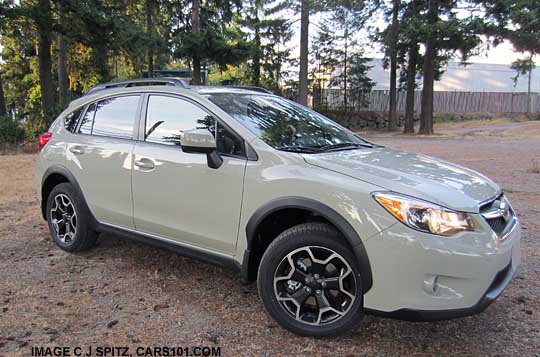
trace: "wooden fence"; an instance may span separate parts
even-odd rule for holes
[[[461,113],[465,112],[522,113],[527,112],[527,93],[493,92],[434,92],[434,112],[456,112]],[[349,103],[348,106],[353,107],[357,110],[374,111],[384,111],[388,110],[389,102],[389,91],[385,90],[374,90],[368,96],[369,105],[363,108],[355,103]],[[343,98],[341,90],[337,89],[326,89],[322,91],[321,98],[313,98],[315,103],[320,103],[329,110],[343,108]],[[540,112],[540,93],[531,93],[531,112]],[[405,92],[398,92],[398,111],[405,112],[405,103],[406,97]],[[415,110],[420,112],[421,102],[421,91],[415,92]]]

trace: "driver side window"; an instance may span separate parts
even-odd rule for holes
[[[245,152],[244,141],[237,135],[227,128],[210,114],[198,106],[188,101],[176,97],[159,95],[149,95],[146,117],[145,132],[145,141],[155,143],[169,145],[180,146],[183,132],[194,129],[208,129],[216,138],[216,143],[217,149],[220,154],[237,156],[245,156]]]

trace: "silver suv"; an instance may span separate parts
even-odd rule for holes
[[[520,225],[510,203],[497,185],[477,172],[427,156],[399,151],[372,144],[314,111],[258,88],[190,87],[178,81],[164,80],[119,82],[94,88],[85,96],[72,102],[40,139],[41,152],[36,163],[37,188],[43,213],[55,242],[64,250],[74,252],[93,247],[100,232],[130,237],[237,270],[243,282],[257,281],[260,297],[269,314],[285,328],[297,334],[320,337],[342,333],[358,326],[365,312],[411,320],[439,320],[469,315],[482,311],[507,287],[520,262]]]

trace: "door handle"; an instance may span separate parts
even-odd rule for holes
[[[155,166],[153,162],[150,159],[142,158],[143,159],[135,160],[134,165],[142,169],[150,170],[155,168]]]
[[[76,155],[81,155],[85,152],[83,147],[77,145],[75,146],[71,146],[69,149],[70,152]]]

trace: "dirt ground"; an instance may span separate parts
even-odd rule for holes
[[[85,253],[74,255],[62,251],[52,243],[46,225],[40,216],[34,192],[33,155],[0,156],[0,356],[29,355],[31,346],[220,346],[222,355],[367,355],[430,354],[503,355],[540,356],[540,145],[540,121],[491,125],[462,125],[440,127],[439,134],[433,137],[406,136],[394,134],[369,134],[368,138],[374,142],[411,151],[418,151],[473,168],[492,178],[504,188],[513,203],[523,225],[521,270],[504,294],[482,314],[452,321],[428,323],[412,323],[368,316],[359,330],[339,338],[321,340],[297,337],[280,328],[263,310],[254,285],[242,286],[232,272],[168,252],[111,236],[100,237],[97,248]]]

